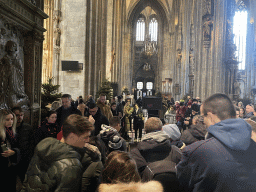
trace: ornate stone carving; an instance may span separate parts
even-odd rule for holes
[[[203,33],[204,41],[210,41],[211,39],[211,29],[212,31],[213,22],[211,18],[212,17],[206,17],[204,20],[203,29]]]
[[[180,65],[181,63],[182,55],[181,51],[183,50],[179,49],[177,51],[177,64]]]
[[[194,74],[194,55],[193,48],[190,48],[189,55],[189,73],[190,75]]]
[[[147,71],[151,70],[151,68],[150,64],[146,62],[143,67],[143,70],[146,71]]]
[[[56,46],[60,46],[60,40],[61,32],[60,28],[56,28],[54,31],[55,37],[55,44]]]
[[[240,83],[237,81],[235,81],[234,86],[234,94],[236,95],[240,95],[241,93]]]
[[[212,13],[212,0],[204,0],[203,3],[203,16],[207,15],[211,15]]]
[[[54,52],[57,54],[60,54],[60,47],[55,46],[54,48]]]
[[[21,62],[20,58],[18,58],[16,52],[18,51],[17,46],[17,44],[13,41],[9,40],[6,44],[5,46],[5,50],[7,53],[0,61],[0,75],[1,73],[0,82],[0,91],[1,95],[0,100],[1,100],[0,104],[0,108],[10,108],[14,106],[20,106],[27,105],[29,101],[27,96],[25,92],[24,79],[23,66]]]

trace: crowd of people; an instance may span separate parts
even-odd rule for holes
[[[256,113],[253,105],[249,104],[244,107],[242,102],[234,103],[224,94],[214,94],[201,103],[199,98],[193,99],[188,97],[186,101],[169,101],[163,98],[163,111],[159,113],[159,117],[148,117],[143,114],[141,97],[135,101],[131,98],[127,98],[123,101],[122,95],[108,103],[105,95],[101,94],[96,101],[90,95],[86,100],[79,96],[74,102],[69,94],[63,94],[61,100],[61,104],[54,102],[51,108],[39,127],[35,130],[28,124],[23,121],[24,113],[20,107],[16,107],[11,110],[5,109],[0,110],[0,128],[1,154],[0,159],[3,176],[1,183],[2,189],[8,189],[5,191],[58,191],[87,192],[124,191],[139,192],[198,191],[256,191]],[[128,132],[134,130],[136,145],[132,148],[128,147],[130,139]],[[167,115],[171,114],[174,118],[171,124],[161,113]],[[17,177],[21,184],[21,189],[17,187]],[[146,131],[144,136],[142,130]]]

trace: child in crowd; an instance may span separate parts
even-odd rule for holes
[[[55,111],[50,111],[47,113],[46,120],[42,122],[41,126],[36,130],[35,135],[35,143],[37,144],[42,140],[48,137],[58,138],[57,137],[57,135],[60,130],[60,129],[57,123],[56,124],[57,116],[57,112]]]

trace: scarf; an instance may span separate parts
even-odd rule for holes
[[[12,127],[8,127],[8,129],[6,126],[6,135],[7,139],[8,139],[12,141],[16,141],[16,139],[12,129]]]

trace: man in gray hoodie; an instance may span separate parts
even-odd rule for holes
[[[214,94],[204,101],[200,109],[201,114],[204,118],[204,122],[208,128],[208,136],[206,136],[206,140],[196,142],[184,148],[182,159],[177,166],[177,175],[182,187],[183,185],[185,191],[191,191],[224,192],[241,192],[256,191],[256,145],[251,138],[251,126],[242,119],[236,119],[236,113],[231,100],[225,94]]]

